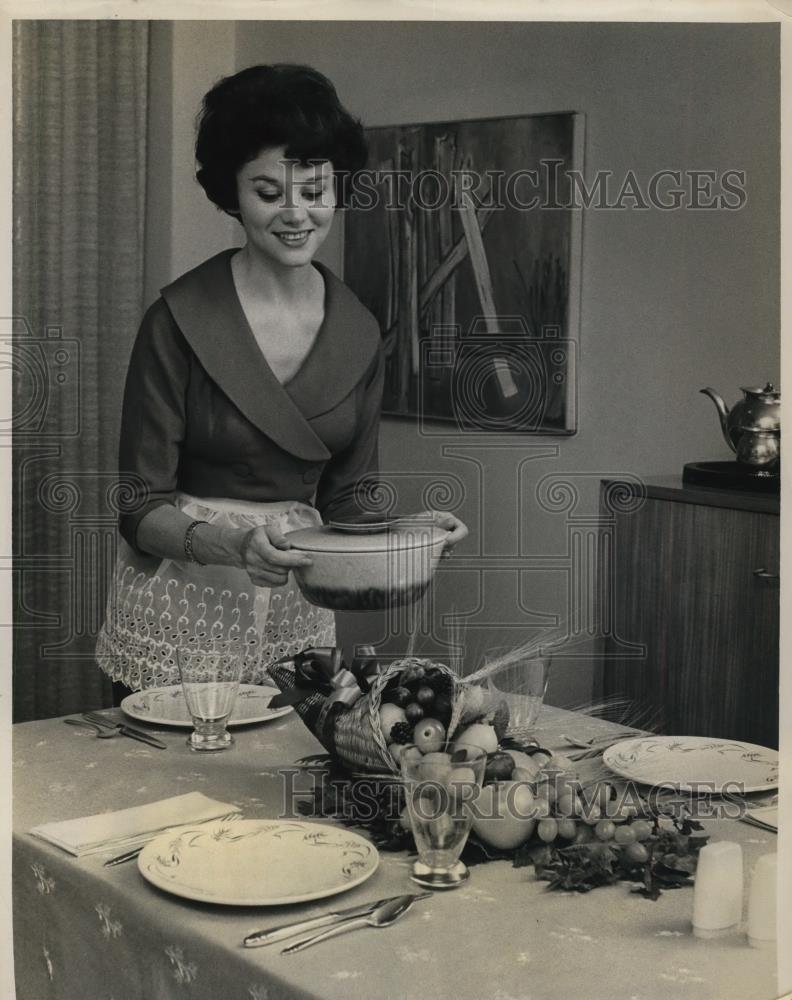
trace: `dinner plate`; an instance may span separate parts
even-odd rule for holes
[[[607,767],[621,776],[642,784],[671,786],[686,791],[711,792],[730,791],[737,794],[772,789],[778,786],[779,771],[778,752],[755,744],[705,737],[664,736],[628,738],[608,748],[602,756]]]
[[[258,820],[221,820],[185,826],[162,834],[147,844],[138,857],[138,867],[143,876],[158,888],[188,899],[227,905],[264,906],[299,903],[337,894],[362,883],[374,873],[379,861],[378,850],[369,840],[344,828],[309,822]]]
[[[120,706],[124,713],[134,719],[158,725],[181,727],[192,727],[192,721],[185,702],[181,684],[137,692],[122,699]],[[242,684],[239,688],[233,711],[228,722],[229,727],[273,720],[293,710],[290,705],[273,710],[268,707],[270,699],[280,692],[272,686]]]

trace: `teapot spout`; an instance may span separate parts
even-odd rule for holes
[[[729,410],[720,394],[710,387],[706,387],[699,391],[706,395],[712,400],[715,405],[719,415],[723,436],[725,440],[733,452],[736,452],[736,447],[730,433],[730,429],[728,425]]]

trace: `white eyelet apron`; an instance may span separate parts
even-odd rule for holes
[[[291,573],[286,584],[275,588],[254,586],[245,570],[222,566],[201,566],[186,560],[161,559],[135,552],[124,539],[120,539],[116,567],[108,596],[105,620],[98,637],[96,652],[98,664],[107,675],[134,690],[179,684],[176,649],[206,634],[218,639],[243,640],[246,649],[242,683],[267,683],[267,665],[284,656],[292,655],[309,646],[335,645],[335,618],[331,611],[310,605],[304,600]],[[178,493],[174,504],[192,519],[245,529],[273,523],[283,532],[322,524],[317,510],[301,502],[256,503],[221,499],[201,499]]]

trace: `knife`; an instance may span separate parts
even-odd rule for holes
[[[134,739],[159,749],[166,750],[168,745],[149,734],[136,730],[124,725],[119,725],[119,732],[123,735]]]
[[[120,734],[140,741],[159,749],[167,749],[167,744],[148,733],[128,726],[124,724],[114,722],[94,713],[84,713],[83,718],[87,721],[106,728],[118,730]]]
[[[253,932],[244,939],[244,946],[250,948],[266,945],[309,931],[329,926],[335,923],[339,923],[352,918],[369,916],[376,908],[403,897],[401,896],[387,898],[345,909],[331,912],[323,915],[296,922],[280,925],[270,929]],[[412,894],[412,901],[427,898],[431,893]]]

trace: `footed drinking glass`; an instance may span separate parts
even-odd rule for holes
[[[194,729],[187,741],[189,747],[196,752],[215,752],[227,749],[234,743],[233,738],[226,728],[235,703],[243,667],[244,657],[238,643],[220,643],[193,647],[180,647],[177,651],[177,660],[184,696]]]
[[[481,789],[486,765],[486,753],[482,748],[466,745],[464,749],[453,753],[444,751],[423,754],[416,747],[408,746],[401,752],[400,763],[408,814],[419,857],[413,864],[410,878],[419,884],[434,889],[454,888],[469,878],[469,870],[460,858],[472,825],[474,803]]]

